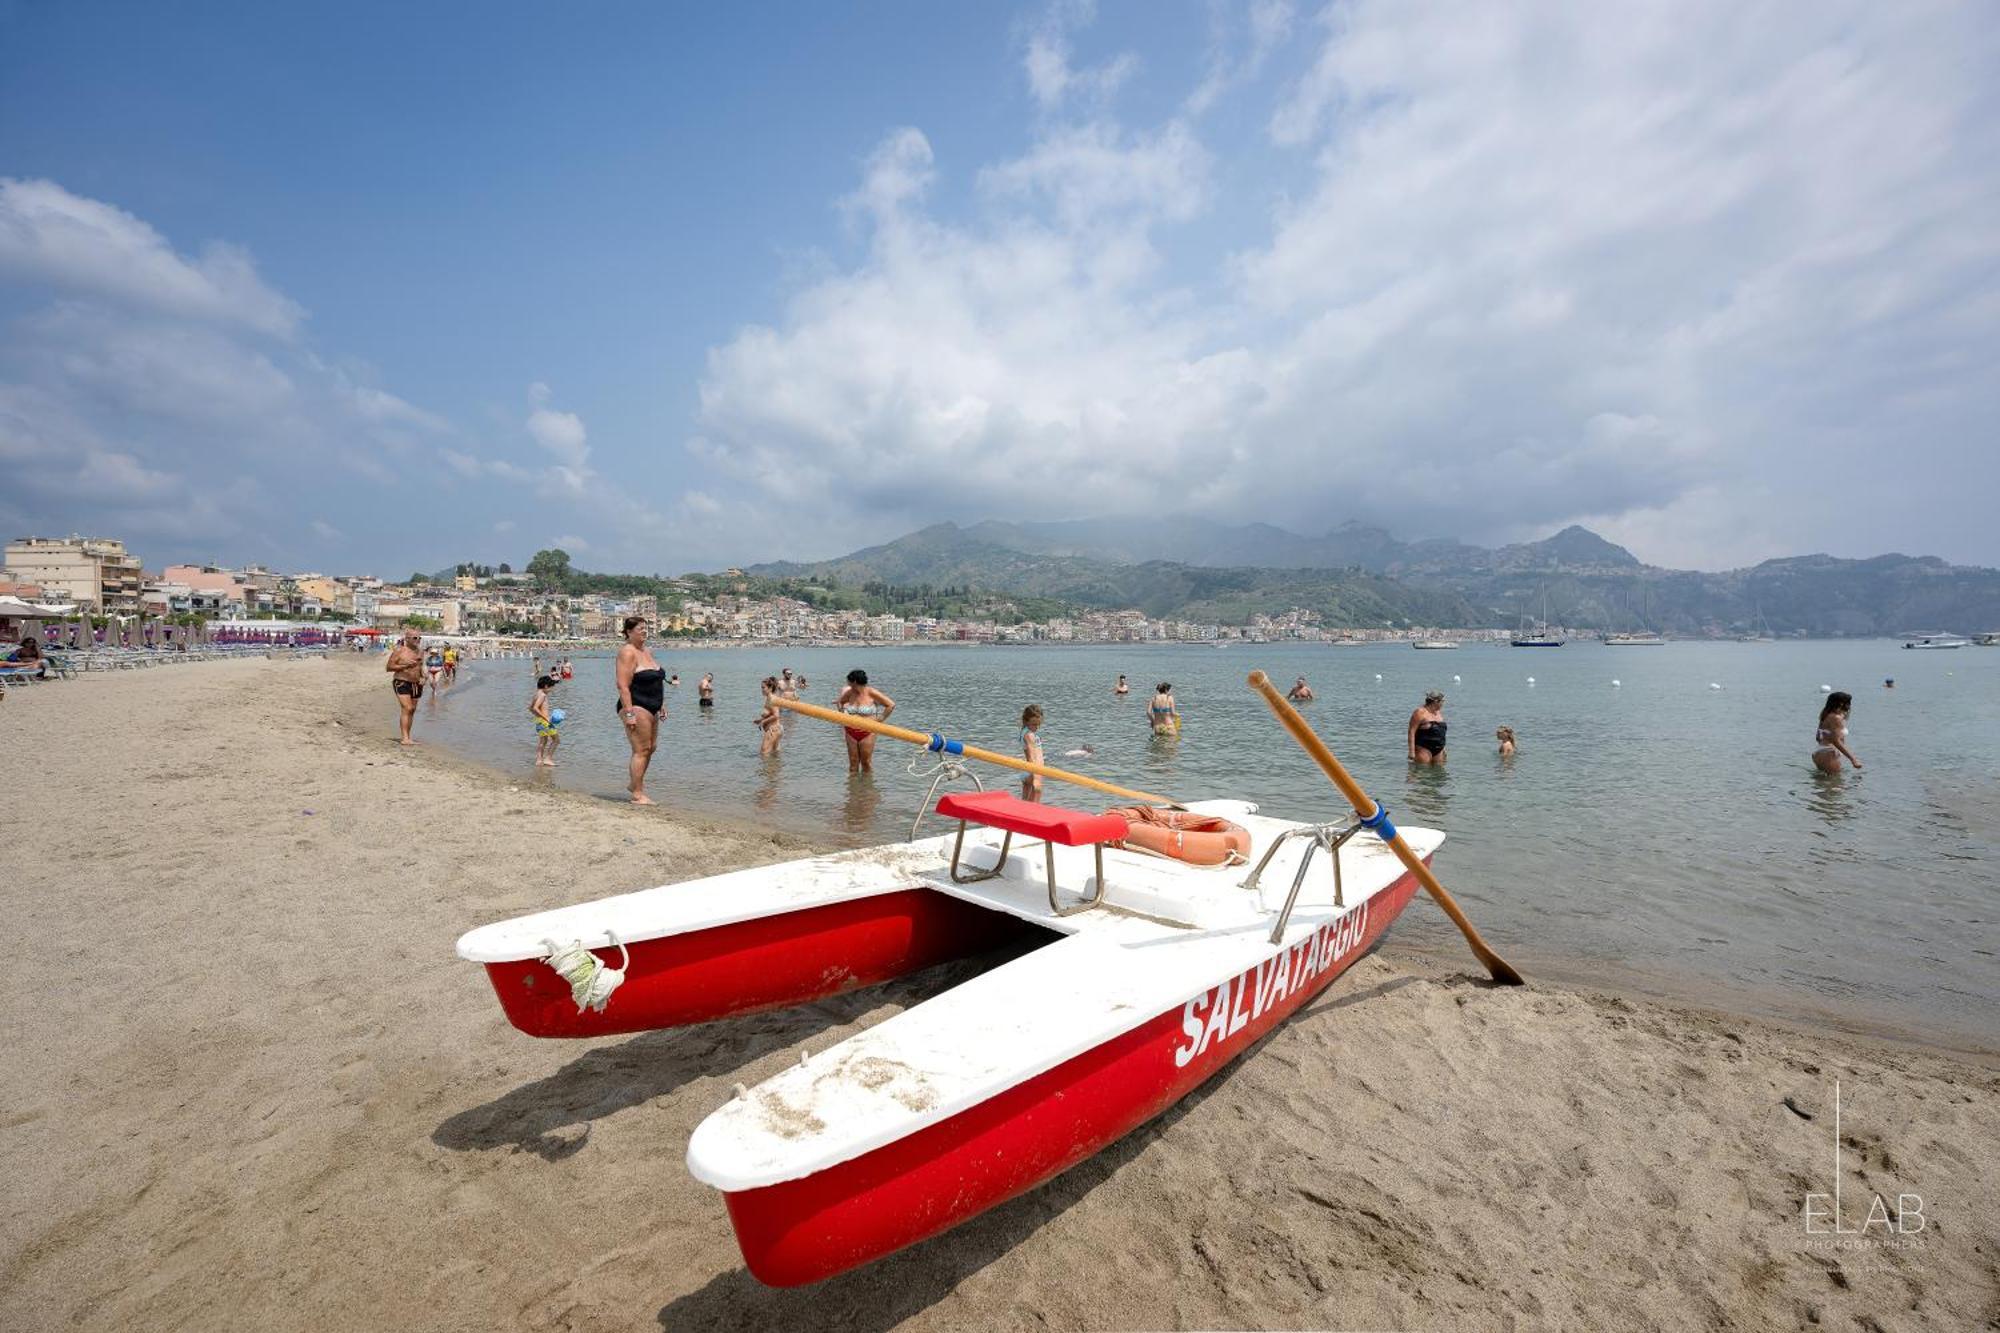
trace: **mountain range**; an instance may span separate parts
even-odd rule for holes
[[[1404,542],[1382,528],[1347,522],[1315,538],[1265,524],[1229,525],[1185,514],[1159,518],[937,524],[830,561],[762,564],[749,573],[843,585],[963,587],[1057,600],[1086,609],[1138,608],[1154,616],[1232,623],[1298,606],[1318,612],[1334,627],[1512,627],[1540,616],[1546,595],[1549,621],[1584,630],[1649,628],[1684,635],[1752,630],[1828,636],[1892,635],[1917,630],[1982,631],[2000,626],[2000,569],[1950,565],[1936,557],[1893,554],[1858,560],[1815,555],[1784,558],[1719,573],[1648,566],[1627,550],[1578,525],[1541,540],[1490,548],[1443,540]]]

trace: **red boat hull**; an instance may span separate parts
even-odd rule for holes
[[[1105,1043],[927,1129],[804,1178],[724,1195],[749,1272],[768,1285],[791,1286],[822,1280],[943,1232],[1087,1159],[1177,1102],[1320,992],[1377,941],[1417,891],[1416,879],[1406,873],[1335,929],[1318,931],[1310,940]]]
[[[909,889],[630,944],[627,976],[603,1012],[578,1011],[566,983],[541,958],[486,964],[486,971],[511,1024],[537,1037],[579,1038],[661,1029],[805,1003],[998,947],[1032,927],[1011,917],[926,889]],[[594,951],[614,967],[621,956],[616,948]]]

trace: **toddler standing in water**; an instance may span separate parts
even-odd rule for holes
[[[544,675],[537,678],[537,688],[528,710],[534,719],[537,739],[536,766],[555,766],[554,753],[559,740],[559,725],[552,713],[549,700],[549,692],[557,682],[554,676]]]
[[[1045,761],[1038,733],[1044,719],[1043,711],[1039,705],[1029,705],[1023,710],[1021,738],[1024,758],[1030,763],[1041,764]],[[1040,774],[1031,773],[1023,775],[1022,786],[1022,796],[1025,801],[1039,802],[1042,789],[1042,780]]]

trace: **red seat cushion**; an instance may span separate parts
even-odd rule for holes
[[[1122,840],[1127,836],[1127,824],[1120,816],[1089,813],[1025,801],[1003,791],[990,791],[975,793],[953,793],[941,799],[936,808],[938,814],[1071,846]]]

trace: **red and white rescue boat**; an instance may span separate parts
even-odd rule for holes
[[[729,873],[496,923],[465,934],[458,953],[485,966],[510,1022],[531,1035],[585,1037],[666,1027],[801,1003],[984,951],[1038,927],[1058,938],[795,1065],[724,1104],[694,1131],[687,1156],[692,1174],[721,1191],[749,1270],[769,1285],[795,1285],[827,1278],[949,1229],[1091,1156],[1178,1101],[1327,986],[1380,938],[1419,887],[1391,850],[1371,837],[1333,846],[1330,831],[1261,817],[1246,802],[1214,801],[1188,807],[1238,823],[1250,834],[1253,864],[1204,868],[1117,847],[1117,819],[1025,803],[999,792],[945,797],[938,812],[968,822],[940,837]],[[1444,839],[1438,831],[1404,827],[1402,837],[1427,862]]]

